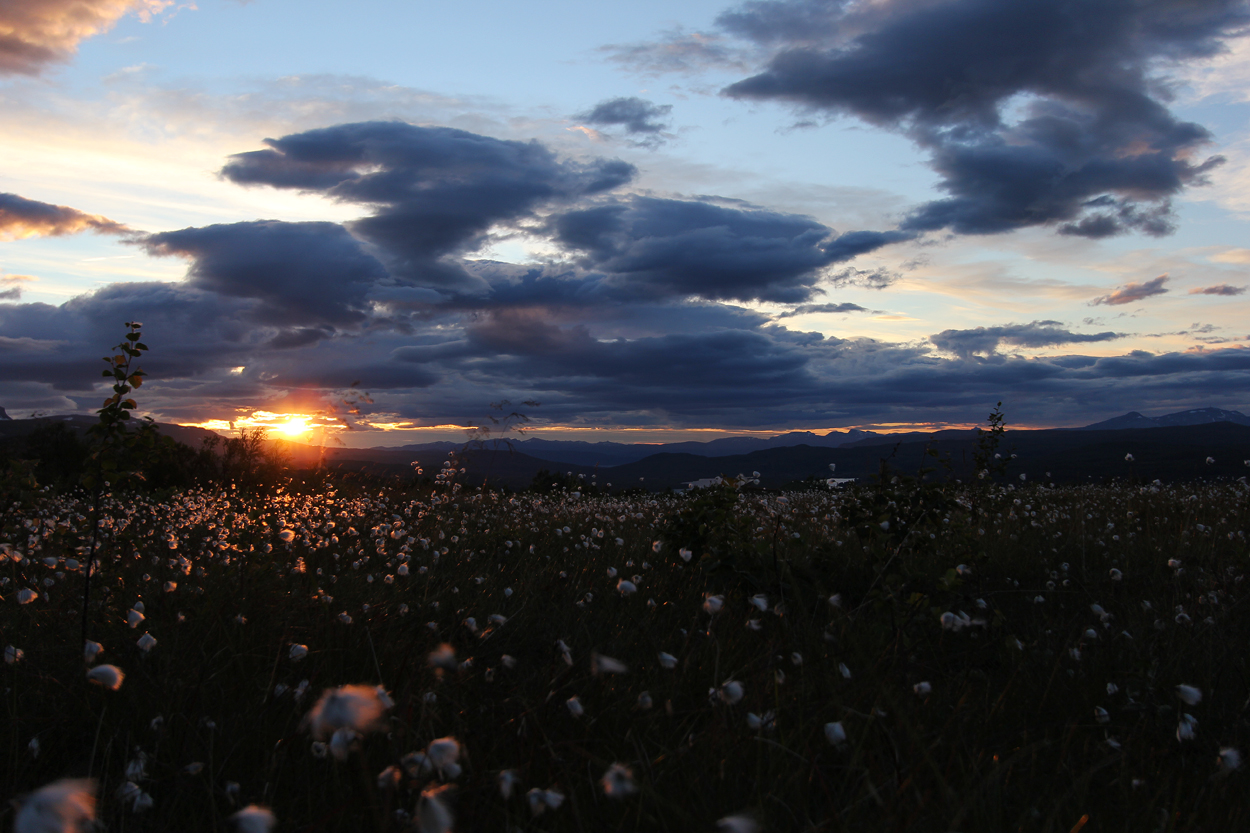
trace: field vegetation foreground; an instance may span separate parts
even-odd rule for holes
[[[270,807],[280,831],[519,830],[639,830],[1194,831],[1250,828],[1242,755],[1248,738],[1246,486],[1240,482],[1050,488],[1029,483],[926,484],[890,478],[875,486],[768,493],[744,479],[686,497],[611,494],[572,481],[542,493],[502,494],[460,485],[453,457],[431,487],[329,481],[255,493],[220,488],[105,496],[98,507],[83,492],[29,494],[0,516],[0,646],[4,646],[0,790],[15,797],[65,777],[96,780],[99,818],[109,831],[220,830],[244,806]],[[94,545],[96,561],[82,644],[84,569]]]

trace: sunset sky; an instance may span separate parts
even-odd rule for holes
[[[161,421],[218,426],[257,424],[312,428],[348,419],[347,445],[386,445],[459,438],[504,399],[527,413],[540,437],[632,441],[709,439],[729,433],[977,424],[1001,399],[1010,426],[1078,426],[1136,409],[1152,415],[1205,406],[1250,410],[1250,63],[1247,3],[1177,0],[909,0],[632,3],[381,0],[26,0],[0,5],[0,398],[9,414],[92,412],[103,399],[100,359],[136,319],[150,348],[139,408]]]

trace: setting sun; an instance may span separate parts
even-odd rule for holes
[[[309,429],[307,417],[297,416],[292,416],[284,423],[274,426],[275,430],[289,437],[297,436],[307,432]]]
[[[292,413],[278,413],[257,410],[245,415],[236,416],[232,419],[212,419],[197,423],[183,423],[183,424],[219,432],[231,432],[246,429],[262,429],[268,431],[271,435],[289,439],[302,437],[315,431],[327,435],[334,435],[341,427],[341,423],[322,414]]]

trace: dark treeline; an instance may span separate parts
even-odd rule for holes
[[[233,486],[250,490],[270,490],[288,477],[288,462],[280,449],[268,441],[264,430],[243,429],[237,437],[208,436],[196,447],[160,435],[153,425],[136,422],[132,431],[150,434],[139,467],[139,486],[146,490],[159,491],[209,485]],[[24,435],[0,439],[0,483],[6,493],[48,487],[60,491],[78,487],[90,467],[92,451],[89,438],[65,423],[49,422]]]

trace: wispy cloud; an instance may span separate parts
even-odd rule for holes
[[[1244,294],[1247,288],[1244,286],[1234,286],[1227,284],[1221,284],[1212,286],[1194,288],[1189,290],[1187,294],[1198,295],[1233,296]]]
[[[965,358],[978,354],[989,356],[995,354],[1001,345],[1023,348],[1051,347],[1066,344],[1103,342],[1123,338],[1124,334],[1109,331],[1091,334],[1077,333],[1062,327],[1059,321],[1032,321],[1027,324],[1010,324],[992,327],[979,327],[971,329],[949,329],[930,337],[930,341],[940,350]]]
[[[665,131],[669,128],[668,118],[672,110],[672,105],[658,105],[650,101],[636,97],[617,97],[600,102],[590,110],[574,117],[586,124],[601,127],[620,127],[638,145],[652,148],[657,147],[667,138]]]
[[[870,310],[860,305],[848,302],[843,303],[809,304],[800,305],[791,310],[780,313],[775,317],[779,319],[811,314],[844,314],[860,312],[868,312],[879,314],[880,310]]]
[[[1089,305],[1123,305],[1137,302],[1146,298],[1163,294],[1169,291],[1164,285],[1169,279],[1168,275],[1164,274],[1143,283],[1129,283],[1107,295],[1101,296],[1091,301]]]

